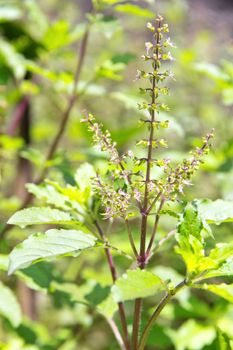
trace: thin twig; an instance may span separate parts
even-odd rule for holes
[[[158,242],[154,250],[153,249],[153,253],[159,249],[164,243],[176,234],[177,230],[173,230],[171,231],[163,238]]]
[[[158,200],[162,194],[162,191],[160,191],[156,197],[155,197],[147,211],[148,215],[152,212],[151,211]]]
[[[107,321],[114,335],[117,342],[122,350],[126,350],[122,337],[116,324],[113,319],[107,319]]]
[[[131,230],[128,219],[126,219],[125,222],[127,230],[130,243],[134,254],[136,258],[138,258],[138,254],[134,241]]]
[[[127,325],[125,310],[124,306],[125,305],[121,302],[118,303],[118,308],[122,327],[124,344],[126,349],[129,350],[131,349],[128,332]],[[115,266],[111,252],[109,248],[105,248],[105,252],[107,259],[113,282],[114,283],[116,282],[117,278],[117,274]],[[97,220],[94,220],[94,223],[98,231],[100,236],[103,240],[105,242],[107,242],[107,240],[104,233]]]
[[[165,202],[165,200],[166,199],[162,198],[156,215],[151,237],[146,253],[147,256],[149,256],[150,252],[154,242],[155,237],[157,230],[160,217],[160,213]]]

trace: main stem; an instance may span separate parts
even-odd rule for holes
[[[138,258],[138,262],[140,269],[144,269],[147,261],[146,248],[147,224],[148,218],[149,190],[148,186],[150,182],[151,174],[151,167],[153,146],[154,128],[155,115],[155,111],[153,107],[155,103],[156,97],[155,92],[156,82],[156,78],[153,73],[152,84],[152,91],[151,110],[150,114],[151,118],[150,123],[150,133],[148,143],[148,149],[146,167],[146,171],[145,188],[143,205],[141,211],[141,229],[140,250],[140,254]],[[133,350],[138,350],[139,330],[140,330],[141,312],[143,303],[142,299],[139,298],[135,300],[134,313],[133,329],[132,336],[132,344]],[[156,45],[160,44],[159,43],[159,32],[157,31]],[[156,48],[156,57],[158,60],[158,48]],[[154,64],[154,70],[157,66],[156,60]],[[160,28],[162,22],[159,22],[158,27]]]

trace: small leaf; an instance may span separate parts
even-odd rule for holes
[[[25,227],[30,225],[47,224],[64,224],[71,223],[72,219],[70,215],[70,214],[64,212],[56,209],[52,209],[48,207],[42,207],[40,208],[36,207],[32,207],[30,208],[24,209],[17,212],[8,220],[8,224],[20,226],[21,228],[25,228]]]
[[[9,256],[9,266],[8,273],[11,274],[17,270],[24,268],[35,262],[42,260],[64,255],[74,255],[78,252],[95,246],[97,240],[93,235],[87,234],[82,230],[64,230],[52,229],[43,233],[39,233],[33,234],[28,238],[20,244],[15,247]]]
[[[138,298],[144,298],[153,295],[157,292],[165,288],[165,286],[160,278],[148,271],[138,269],[136,270],[128,270],[122,277],[117,280],[115,284],[112,288],[113,299],[117,302],[127,300],[132,300]]]
[[[0,282],[0,314],[7,318],[11,323],[14,327],[18,327],[21,322],[22,317],[21,312],[21,310],[18,302],[13,292],[8,287],[4,286],[2,282]]]

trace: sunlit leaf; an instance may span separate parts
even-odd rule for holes
[[[210,325],[205,325],[190,319],[181,325],[176,331],[172,330],[167,331],[170,337],[171,337],[174,343],[177,350],[184,350],[188,349],[197,350],[202,350],[206,346],[211,344],[216,336],[216,332],[214,327]]]
[[[136,270],[128,270],[122,277],[117,280],[115,285],[112,287],[112,291],[114,300],[118,302],[126,300],[132,300],[138,298],[144,298],[155,294],[159,291],[165,289],[165,286],[161,279],[152,273],[148,271],[138,269]]]
[[[75,255],[79,252],[86,249],[94,247],[97,243],[97,241],[95,237],[89,234],[84,233],[82,230],[74,230],[52,229],[43,233],[39,233],[33,234],[21,243],[16,246],[12,251],[9,256],[9,269],[8,271],[10,275],[16,270],[24,268],[28,266],[34,262],[44,259],[48,259],[59,256],[70,255]]]
[[[72,220],[70,214],[64,212],[57,209],[52,209],[48,207],[30,207],[32,208],[27,208],[19,211],[14,214],[13,215],[8,221],[8,224],[20,226],[21,228],[25,228],[25,227],[30,225],[49,224],[66,224],[71,222]]]
[[[26,71],[24,57],[18,53],[12,45],[8,42],[1,38],[0,41],[0,56],[4,59],[5,63],[13,72],[16,79],[20,79],[24,77]]]
[[[209,223],[215,224],[219,224],[223,222],[232,222],[233,220],[233,201],[222,200],[220,199],[213,201],[206,199],[199,202],[198,205],[199,210],[201,217]]]
[[[17,7],[11,6],[2,6],[1,4],[0,11],[0,22],[2,22],[6,21],[19,19],[22,15],[22,14],[21,10]]]
[[[151,11],[149,9],[143,8],[139,6],[131,4],[124,4],[120,5],[116,5],[115,7],[115,10],[118,12],[120,12],[136,16],[148,18],[154,18],[155,16],[155,14]]]
[[[209,291],[225,299],[231,303],[233,303],[233,284],[227,284],[224,283],[215,285],[211,284],[195,285],[193,286],[196,288],[197,288]]]

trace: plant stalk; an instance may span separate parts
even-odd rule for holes
[[[126,350],[131,350],[130,342],[129,337],[127,326],[126,316],[125,311],[124,304],[120,301],[118,304],[118,309],[120,317],[123,334],[123,339],[125,346]],[[104,248],[107,259],[112,278],[113,283],[115,283],[117,279],[117,274],[115,266],[111,252],[109,248]],[[106,238],[104,233],[97,220],[94,220],[94,223],[98,231],[101,238],[106,242]]]
[[[186,280],[184,280],[176,286],[172,291],[167,292],[158,305],[155,310],[153,314],[146,325],[141,338],[139,348],[138,346],[138,350],[144,350],[145,348],[147,339],[152,328],[157,319],[161,312],[171,299],[173,296],[177,294],[180,290],[186,286]]]
[[[138,264],[141,269],[145,268],[147,260],[146,251],[147,222],[148,220],[149,188],[148,186],[150,182],[151,174],[151,167],[153,147],[154,127],[155,115],[155,111],[152,107],[150,114],[151,117],[150,122],[150,131],[148,143],[148,150],[146,164],[146,172],[145,187],[143,205],[141,211],[141,227],[140,250],[140,254],[138,258]],[[135,299],[134,316],[132,337],[133,350],[138,350],[139,331],[140,327],[141,315],[141,311],[143,303],[142,299]],[[156,98],[155,90],[156,84],[156,78],[153,73],[152,83],[152,87],[151,89],[152,93],[151,106],[155,104]],[[158,46],[160,40],[159,31],[157,28],[156,46]],[[158,48],[156,49],[156,54],[157,60],[159,53]],[[154,70],[157,66],[156,60],[154,64]],[[159,29],[161,26],[161,22],[159,22],[158,27]]]

